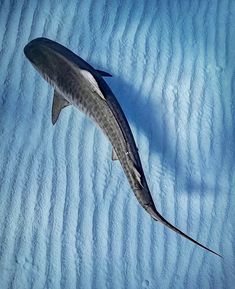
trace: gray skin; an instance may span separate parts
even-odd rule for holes
[[[37,38],[28,43],[24,49],[25,55],[39,72],[55,89],[52,114],[52,122],[55,123],[62,108],[68,105],[72,104],[87,115],[94,120],[107,136],[113,147],[115,157],[119,160],[122,166],[131,187],[134,192],[137,199],[141,205],[150,215],[155,220],[161,222],[169,228],[203,248],[221,257],[220,255],[196,241],[165,220],[156,209],[145,178],[140,159],[137,147],[127,120],[120,106],[111,90],[103,78],[103,76],[112,76],[107,73],[95,69],[74,53],[58,43],[45,38]]]

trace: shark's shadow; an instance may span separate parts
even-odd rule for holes
[[[178,155],[176,159],[177,149],[175,145],[177,136],[175,132],[171,131],[165,131],[164,124],[169,120],[164,119],[164,115],[161,100],[161,96],[157,95],[153,98],[147,98],[120,78],[113,76],[113,78],[106,79],[119,102],[131,126],[137,128],[135,129],[146,136],[149,142],[149,148],[150,154],[157,154],[161,161],[161,164],[169,174],[173,175],[177,172],[177,178],[186,180],[181,184],[182,192],[193,193],[197,194],[202,190],[207,193],[214,193],[215,188],[215,184],[207,184],[196,177],[192,175],[186,176],[181,174],[181,170],[177,169],[185,164],[184,156]],[[199,164],[193,168],[201,174],[201,164]],[[141,156],[141,147],[139,151]],[[186,150],[188,148],[181,148]]]
[[[149,100],[143,95],[125,82],[121,79],[115,76],[111,79],[106,79],[114,94],[121,106],[124,112],[131,127],[134,127],[136,131],[139,131],[146,136],[149,141],[149,145],[151,149],[151,153],[157,153],[161,157],[167,151],[167,156],[166,160],[169,168],[173,165],[172,161],[174,157],[175,153],[174,148],[168,143],[164,143],[163,122],[162,118],[161,107],[158,101]],[[157,95],[155,99],[160,99]]]

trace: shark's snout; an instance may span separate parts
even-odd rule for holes
[[[37,38],[30,41],[24,48],[24,52],[27,53],[30,51],[32,50],[30,49],[36,48],[40,48],[50,46],[52,45],[52,41],[46,38],[40,37],[41,38]]]
[[[24,53],[27,58],[30,59],[31,53],[32,55],[33,47],[31,44],[31,42],[27,44],[24,48]]]
[[[47,45],[44,38],[38,38],[29,42],[24,48],[24,53],[28,60],[33,64],[40,70],[46,67],[47,64],[48,66],[48,52]]]
[[[30,42],[24,47],[24,53],[26,57],[30,60],[32,60],[36,54],[40,49],[40,44],[36,43],[35,42],[34,40]]]

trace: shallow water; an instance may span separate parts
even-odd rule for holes
[[[47,0],[9,1],[0,1],[0,216],[0,288],[134,288],[233,288],[235,280],[235,209],[235,104],[234,100],[235,82],[235,0],[175,1],[94,0],[86,1],[51,1]],[[221,259],[205,251],[153,221],[139,205],[129,186],[119,163],[111,161],[111,146],[101,131],[87,118],[74,108],[68,107],[61,114],[54,128],[51,123],[51,108],[53,91],[24,57],[23,48],[30,40],[40,36],[45,36],[63,44],[85,59],[95,67],[111,73],[113,77],[107,81],[121,104],[132,128],[149,185],[157,208],[167,219],[194,238],[223,255]]]

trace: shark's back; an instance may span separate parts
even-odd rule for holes
[[[128,148],[128,154],[129,152],[136,168],[142,173],[142,168],[140,160],[138,153],[138,150],[135,143],[134,138],[127,120],[123,111],[121,107],[113,93],[103,78],[100,73],[84,60],[73,52],[62,45],[58,43],[51,40],[44,38],[39,39],[46,42],[45,43],[75,65],[76,65],[81,69],[88,71],[92,74],[96,81],[101,91],[105,97],[107,103],[119,125],[121,129]]]

